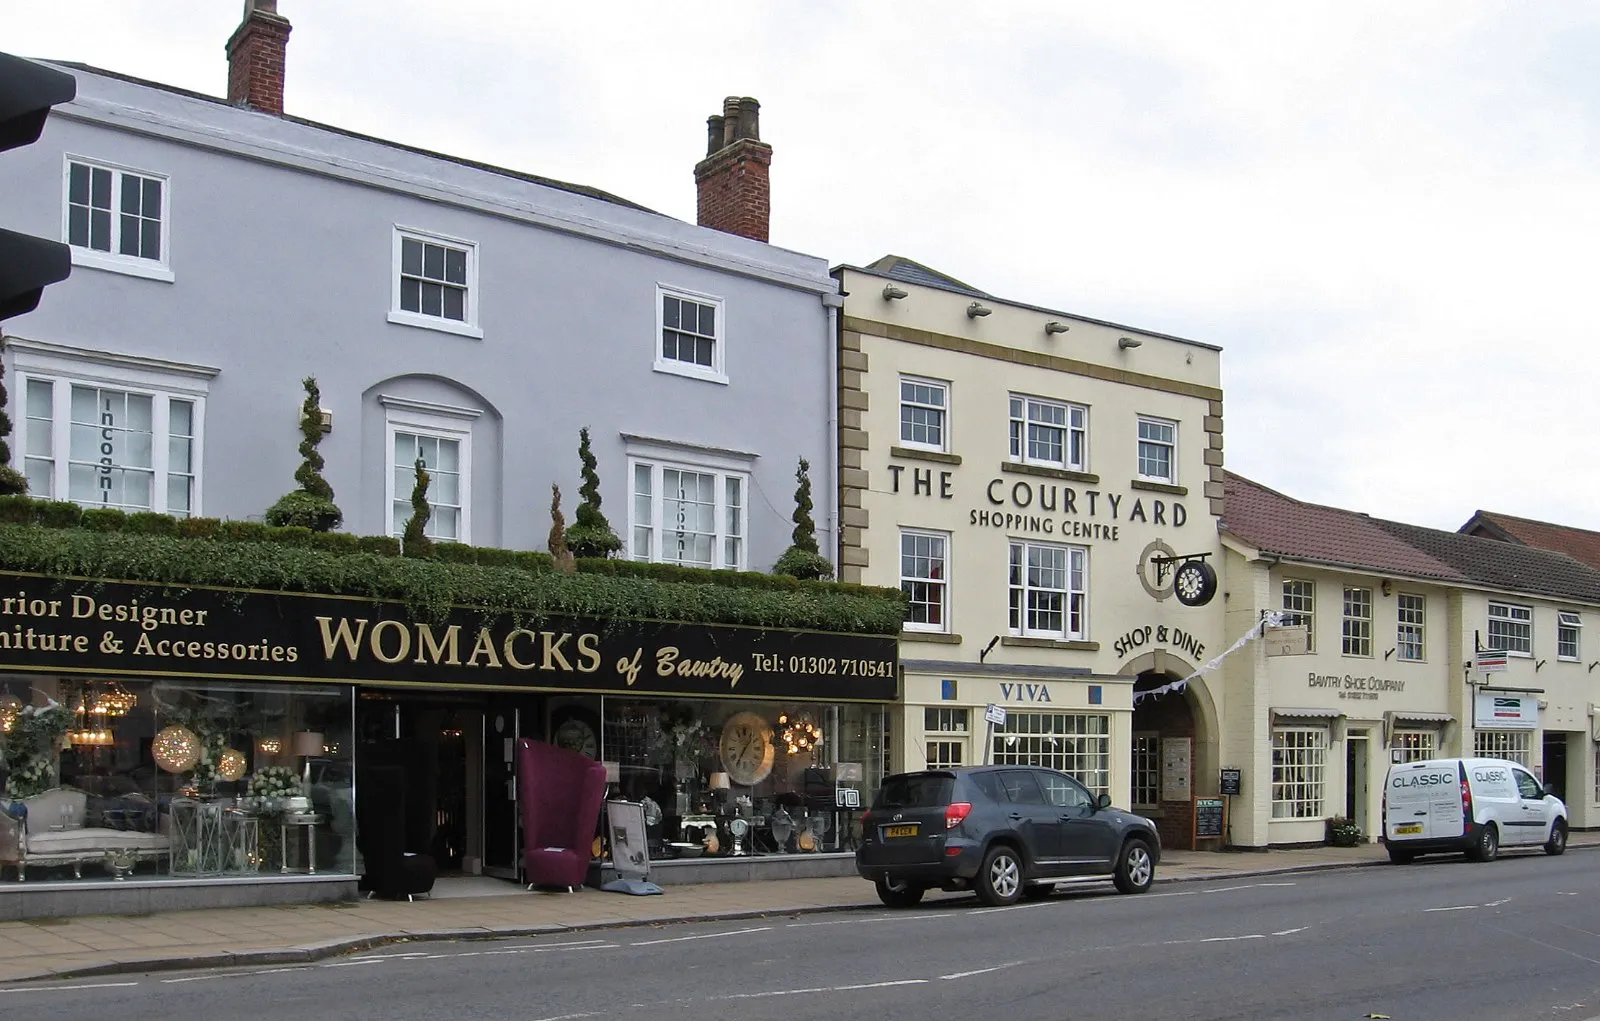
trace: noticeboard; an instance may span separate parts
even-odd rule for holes
[[[1194,836],[1196,840],[1222,838],[1224,830],[1224,801],[1220,798],[1197,798],[1194,802]]]
[[[1242,771],[1237,768],[1223,768],[1220,773],[1219,793],[1225,796],[1240,796],[1242,792]]]

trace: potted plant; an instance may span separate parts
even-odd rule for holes
[[[1346,847],[1356,846],[1362,842],[1364,836],[1358,824],[1352,819],[1342,816],[1334,816],[1327,821],[1327,842],[1333,846]]]

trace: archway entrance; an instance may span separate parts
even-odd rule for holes
[[[1197,715],[1193,693],[1188,688],[1137,699],[1132,716],[1132,809],[1155,819],[1164,849],[1194,849],[1194,801],[1201,742],[1197,741]],[[1161,687],[1179,678],[1168,673],[1149,670],[1138,674],[1134,685],[1135,696]]]

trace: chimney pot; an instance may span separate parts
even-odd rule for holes
[[[759,103],[755,98],[745,97],[739,100],[739,132],[738,137],[759,140]]]
[[[697,191],[697,221],[699,225],[765,242],[769,239],[770,204],[769,169],[772,157],[771,146],[759,140],[758,103],[754,98],[730,96],[724,99],[721,115],[712,115],[707,122],[708,154],[695,168]]]
[[[282,114],[287,42],[292,28],[291,23],[277,12],[277,0],[245,0],[242,21],[225,46],[229,62],[228,100],[231,104],[244,106],[274,114]]]

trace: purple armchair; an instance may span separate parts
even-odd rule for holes
[[[573,751],[524,738],[517,742],[518,792],[522,824],[526,881],[530,885],[577,887],[585,883],[606,786],[605,765]]]

